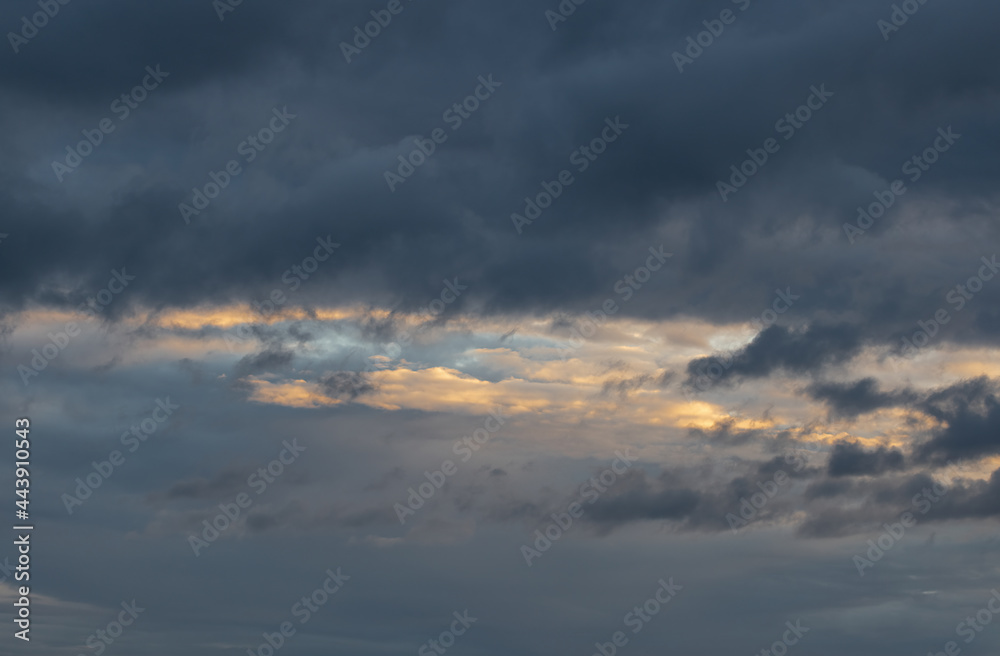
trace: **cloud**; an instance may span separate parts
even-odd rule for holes
[[[828,460],[827,471],[828,475],[832,477],[857,476],[877,476],[889,471],[904,469],[904,457],[902,452],[897,449],[891,449],[881,446],[871,450],[866,450],[860,443],[840,441],[835,444]]]
[[[224,497],[230,494],[241,490],[246,487],[247,472],[240,468],[227,468],[218,473],[210,479],[202,478],[196,478],[180,481],[172,485],[163,493],[163,497],[168,500],[180,499],[211,500]]]
[[[921,461],[942,464],[952,460],[966,460],[985,455],[1000,453],[1000,406],[997,381],[986,377],[980,377],[931,393],[920,406],[922,410],[945,424],[926,442],[917,447],[915,456]]]
[[[702,496],[692,489],[671,485],[663,476],[654,483],[650,481],[643,471],[635,471],[627,474],[606,494],[599,498],[587,511],[588,520],[601,524],[613,525],[639,520],[682,520],[690,516],[698,507]]]
[[[0,362],[0,406],[38,424],[32,455],[51,493],[32,498],[46,529],[47,625],[33,637],[41,653],[65,653],[107,622],[124,594],[150,600],[150,611],[113,646],[122,653],[159,654],[164,644],[194,656],[252,648],[334,567],[357,578],[286,646],[300,653],[386,654],[436,637],[459,602],[484,618],[458,645],[463,651],[570,654],[612,634],[623,613],[645,599],[666,562],[685,574],[685,601],[643,629],[653,643],[720,655],[770,644],[794,612],[816,622],[814,654],[923,653],[980,593],[981,581],[955,575],[996,552],[1000,417],[1000,282],[987,282],[970,300],[959,293],[1000,241],[998,5],[980,1],[925,3],[887,43],[877,27],[892,8],[869,0],[724,3],[738,16],[682,74],[672,60],[722,9],[688,1],[584,2],[554,31],[545,15],[559,0],[407,2],[349,64],[341,51],[388,5],[380,2],[242,2],[220,21],[212,0],[44,2],[60,12],[0,68],[0,182]],[[595,462],[627,445],[643,462],[586,510],[581,527],[527,576],[517,546],[592,474]],[[873,579],[851,580],[839,536],[858,535],[858,547],[935,482],[949,491],[922,519],[940,536],[932,548],[895,549]],[[294,437],[308,445],[307,457],[248,508],[222,542],[195,560],[185,542]],[[120,436],[168,395],[185,409],[166,433],[156,432],[70,517],[58,497],[104,467]],[[412,525],[400,526],[393,509],[501,406],[504,430],[441,488]],[[735,545],[725,518],[780,471],[790,477]],[[780,146],[737,193],[721,199],[717,185],[770,137]],[[565,169],[576,178],[522,234],[510,222]],[[822,84],[835,95],[787,141],[775,126]],[[439,127],[448,138],[392,192],[384,177]],[[189,225],[178,211],[235,159],[243,168]],[[110,104],[140,83],[147,64],[170,76],[122,121]],[[109,115],[115,127],[61,183],[52,169]],[[852,242],[843,229],[900,179],[908,190]],[[503,84],[455,130],[444,113],[473,93],[482,74]],[[902,169],[949,127],[963,136],[916,180]],[[78,309],[124,268],[136,278],[91,320]],[[239,151],[283,108],[297,118],[252,158]],[[945,311],[948,318],[914,359],[900,359],[901,344]],[[0,3],[0,25],[15,33],[39,2]],[[582,152],[616,116],[630,127],[593,159]],[[456,277],[467,290],[432,320],[424,311]],[[54,347],[59,353],[25,386],[14,370]],[[566,348],[566,337],[589,321],[599,325],[579,348]],[[650,248],[675,253],[659,271],[645,271]],[[341,243],[334,257],[317,262],[317,238]],[[789,470],[784,453],[809,449],[808,466]],[[798,299],[774,317],[778,288]],[[703,384],[707,394],[684,399],[678,387]],[[67,322],[79,322],[82,332],[62,348]],[[721,612],[730,631],[705,630]],[[580,640],[551,648],[553,635]],[[292,540],[295,558],[275,558]]]
[[[823,382],[814,383],[807,388],[808,393],[813,399],[827,403],[833,417],[853,418],[883,408],[911,404],[917,397],[912,391],[905,390],[891,393],[879,391],[878,381],[870,377],[847,383]]]
[[[834,324],[830,325],[814,323],[803,330],[798,330],[777,325],[770,326],[759,333],[748,345],[732,354],[699,358],[687,363],[687,384],[702,389],[708,386],[766,377],[778,371],[794,374],[816,373],[826,366],[847,361],[861,350],[862,336],[858,327],[847,324]]]
[[[235,367],[234,374],[238,379],[251,374],[274,373],[289,368],[294,358],[294,352],[282,348],[276,347],[251,355],[243,357]]]
[[[333,398],[344,400],[353,400],[361,396],[376,393],[379,389],[378,383],[373,381],[370,375],[365,372],[350,372],[335,372],[324,375],[320,380],[321,385],[327,395]]]

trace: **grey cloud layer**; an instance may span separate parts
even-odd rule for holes
[[[997,245],[999,7],[984,0],[929,1],[887,42],[877,28],[892,2],[757,1],[683,74],[671,56],[728,2],[585,2],[553,32],[543,14],[558,1],[414,0],[349,64],[338,47],[386,3],[245,0],[221,22],[210,0],[73,2],[18,51],[0,54],[0,205],[0,361],[9,371],[0,399],[5,416],[32,414],[38,425],[35,510],[46,528],[37,552],[46,622],[40,649],[71,654],[122,600],[140,596],[150,610],[116,648],[131,654],[243,652],[331,567],[342,565],[354,579],[288,651],[305,654],[406,652],[425,642],[461,599],[484,618],[461,646],[469,653],[587,654],[661,576],[686,576],[684,594],[636,640],[634,654],[655,650],[710,656],[765,648],[783,622],[801,614],[814,629],[807,649],[816,655],[925,653],[981,600],[980,589],[995,577],[1000,471],[983,480],[958,475],[912,539],[869,578],[857,579],[849,558],[875,530],[952,470],[1000,454],[997,380],[978,378],[927,392],[865,374],[843,382],[840,370],[874,344],[897,348],[942,307],[953,314],[933,344],[998,345],[1000,281],[988,281],[958,311],[948,295],[978,273]],[[935,419],[896,449],[847,439],[817,445],[802,470],[789,471],[781,453],[800,446],[793,427],[742,429],[735,417],[703,429],[649,428],[645,443],[677,447],[677,461],[642,462],[590,507],[577,532],[529,574],[517,548],[605,462],[546,450],[633,437],[587,420],[563,429],[534,414],[511,421],[510,430],[430,501],[412,531],[400,527],[391,507],[475,422],[459,413],[379,410],[357,403],[381,391],[363,367],[367,344],[399,338],[399,313],[426,307],[456,275],[469,290],[425,325],[429,332],[464,311],[501,318],[556,313],[551,332],[562,336],[578,312],[595,310],[660,245],[675,255],[622,306],[622,315],[742,323],[762,316],[782,289],[800,298],[735,354],[704,397],[781,383],[841,425],[858,427],[887,408]],[[262,302],[276,290],[307,308],[357,302],[373,311],[361,321],[249,326],[256,353],[161,362],[142,349],[172,332],[149,324],[128,335],[116,320],[138,307],[161,311],[207,303]],[[12,371],[24,354],[8,348],[20,310],[42,306],[76,309],[124,267],[137,278],[100,315],[104,328],[131,348],[84,368],[85,343],[25,390]],[[247,486],[247,477],[297,435],[309,452],[195,565],[185,537]],[[59,500],[166,393],[182,408],[70,517]],[[622,402],[692,384],[725,353],[655,376],[608,364],[596,395]],[[249,378],[293,374],[344,404],[306,410],[249,402]],[[509,217],[564,168],[579,178],[520,236]],[[725,517],[781,470],[790,478],[737,542]],[[188,226],[177,208],[236,157],[245,169]],[[384,172],[442,125],[449,139],[393,193]],[[447,344],[420,344],[405,355],[413,361],[453,367],[470,350],[498,345],[457,335]],[[771,136],[782,148],[726,203],[715,187]],[[853,244],[842,228],[898,178],[909,190]],[[116,128],[60,183],[51,166],[109,115]],[[442,116],[490,73],[503,86],[455,131]],[[786,142],[774,124],[805,101],[815,84],[834,92],[827,104]],[[582,173],[570,156],[617,116],[630,127]],[[116,118],[111,104],[158,64],[169,76],[124,120]],[[914,182],[902,167],[950,126],[963,136]],[[239,146],[285,107],[297,117],[248,163]],[[342,245],[314,274],[284,280],[326,238]],[[0,30],[16,29],[35,0],[0,3]],[[507,374],[473,363],[466,372],[494,382]],[[520,346],[516,325],[505,325],[499,343]],[[205,328],[184,335],[218,340],[230,331]],[[984,633],[975,647],[996,652],[997,634]],[[14,487],[4,468],[0,488]]]
[[[794,282],[803,298],[791,313],[807,322],[821,311],[853,323],[864,315],[864,341],[893,342],[944,302],[939,298],[981,257],[980,244],[997,243],[995,224],[983,220],[994,200],[997,72],[984,64],[997,46],[988,38],[969,48],[997,8],[973,1],[929,6],[887,44],[874,26],[884,9],[863,3],[753,8],[683,75],[669,57],[700,22],[696,5],[645,3],[623,10],[589,5],[553,34],[535,3],[455,3],[409,7],[349,66],[336,47],[367,14],[359,7],[319,7],[307,2],[242,6],[220,23],[204,2],[180,2],[146,11],[118,1],[85,12],[71,5],[3,71],[0,85],[18,100],[0,111],[19,128],[1,137],[12,155],[3,166],[10,246],[0,265],[4,303],[17,308],[29,300],[71,305],[98,286],[107,269],[126,265],[139,275],[133,294],[111,314],[138,302],[156,307],[263,298],[317,236],[331,234],[345,246],[297,295],[294,303],[371,300],[417,307],[433,294],[436,282],[459,271],[470,280],[483,311],[591,309],[651,243],[665,241],[678,254],[669,273],[650,282],[623,311],[648,316],[697,315],[716,320],[744,320],[760,314],[772,289]],[[146,66],[158,63],[171,74],[168,80],[61,186],[48,171],[51,160],[95,122]],[[605,117],[621,115],[632,127],[523,237],[514,233],[508,218],[599,129]],[[841,229],[927,140],[947,124],[966,135],[858,244],[849,244]],[[191,227],[180,221],[176,206],[235,154],[236,146],[263,123],[272,107],[286,105],[300,116]],[[381,173],[412,148],[412,135],[429,135],[446,109],[472,91],[477,74],[493,73],[504,85],[397,193],[387,193]],[[719,202],[714,185],[821,82],[836,95],[730,203]],[[900,222],[929,221],[909,199],[943,204],[942,220],[967,237],[935,246],[934,263],[885,256],[873,246]],[[996,341],[998,288],[990,288],[944,332],[945,340]],[[44,255],[59,267],[28,266]],[[2,16],[10,24],[20,16],[10,5]],[[170,35],[184,33],[184,48]],[[417,65],[435,74],[413,74]]]

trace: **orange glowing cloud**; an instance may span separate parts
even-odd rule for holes
[[[249,400],[253,402],[299,408],[315,408],[340,404],[339,400],[331,398],[322,393],[318,385],[302,380],[284,381],[280,383],[273,383],[267,380],[253,376],[249,376],[241,380],[253,387]]]

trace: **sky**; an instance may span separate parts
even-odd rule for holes
[[[0,86],[0,416],[10,432],[29,424],[30,476],[15,473],[16,446],[7,442],[0,482],[15,527],[17,478],[30,480],[30,569],[17,571],[19,532],[8,529],[0,553],[1,653],[63,656],[488,654],[637,656],[994,654],[1000,646],[1000,229],[998,213],[999,6],[980,0],[878,2],[573,0],[165,1],[1,0]],[[22,596],[30,599],[30,632],[14,623]]]

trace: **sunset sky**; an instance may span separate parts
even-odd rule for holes
[[[0,22],[8,39],[0,68],[0,406],[12,438],[17,417],[31,421],[31,642],[14,638],[16,546],[0,547],[0,590],[7,627],[0,653],[56,656],[486,654],[639,656],[996,654],[1000,641],[1000,386],[999,7],[983,0],[928,2],[715,0],[711,2],[485,1],[2,0]],[[0,481],[14,519],[14,445],[8,444]]]

